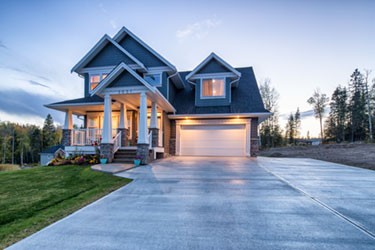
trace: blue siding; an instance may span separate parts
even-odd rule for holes
[[[84,97],[88,97],[89,95],[89,81],[90,83],[89,75],[90,74],[86,73],[84,75]]]
[[[168,98],[168,92],[167,87],[168,89],[167,82],[167,77],[168,77],[166,72],[162,72],[161,76],[163,77],[161,79],[162,85],[161,87],[157,87],[157,88],[163,95],[167,100]]]
[[[169,96],[168,98],[170,99],[167,99],[171,102],[173,102],[175,98],[177,90],[174,83],[173,83],[171,79],[170,80],[169,84],[168,82],[169,86]]]
[[[108,43],[88,64],[84,67],[97,67],[110,66],[117,65],[122,62],[126,63],[127,64],[136,64],[132,59],[127,56],[115,46],[111,43]]]
[[[217,60],[213,58],[197,72],[197,74],[210,73],[228,72],[230,72],[230,70],[228,69],[220,63]]]
[[[132,55],[140,61],[147,67],[151,67],[166,66],[164,63],[149,51],[142,45],[138,43],[138,42],[128,35],[127,35],[118,43]]]
[[[109,84],[108,88],[115,87],[135,86],[144,86],[141,82],[128,72],[126,71],[125,71],[122,73],[114,80]]]
[[[201,86],[201,82],[200,80],[196,80],[195,91],[195,105],[199,107],[210,106],[225,106],[230,105],[231,101],[231,92],[230,79],[228,78],[226,78],[225,85],[226,83],[225,89],[226,87],[226,97],[224,98],[201,99],[200,96]]]

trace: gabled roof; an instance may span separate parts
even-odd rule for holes
[[[116,42],[106,34],[98,41],[98,42],[81,60],[72,68],[71,72],[76,72],[86,65],[88,63],[109,43],[111,43],[118,49],[138,65],[141,69],[146,69],[146,67],[136,58],[132,55]]]
[[[196,74],[206,65],[212,60],[216,60],[218,62],[239,78],[240,76],[241,78],[241,73],[217,55],[213,52],[205,59],[194,69],[187,75],[186,75],[185,79],[188,80],[193,76]]]
[[[163,62],[174,71],[177,71],[176,67],[154,50],[138,37],[126,28],[124,27],[122,27],[120,31],[113,37],[113,40],[117,43],[121,41],[124,36],[128,35],[130,36],[139,43],[143,46],[154,55]]]
[[[99,85],[92,91],[91,96],[93,96],[97,94],[102,90],[105,88],[114,80],[124,71],[127,71],[148,89],[153,93],[157,90],[146,81],[142,78],[126,64],[122,62],[114,69],[113,69],[107,77],[99,83]]]

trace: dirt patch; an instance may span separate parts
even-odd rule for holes
[[[269,157],[280,157],[303,158],[309,158],[344,164],[368,169],[375,170],[375,144],[327,144],[329,145],[309,146],[298,146],[286,147],[274,148],[266,150],[261,151],[259,155]]]

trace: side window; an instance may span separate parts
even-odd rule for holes
[[[94,90],[99,84],[102,80],[106,78],[108,74],[106,73],[101,73],[99,74],[90,74],[90,91]]]
[[[225,82],[224,78],[214,78],[210,79],[202,79],[201,92],[201,98],[221,98],[225,97]]]

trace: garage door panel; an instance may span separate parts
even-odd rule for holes
[[[246,133],[244,125],[191,125],[189,126],[181,126],[180,135],[180,151],[181,155],[224,156],[245,156]]]

